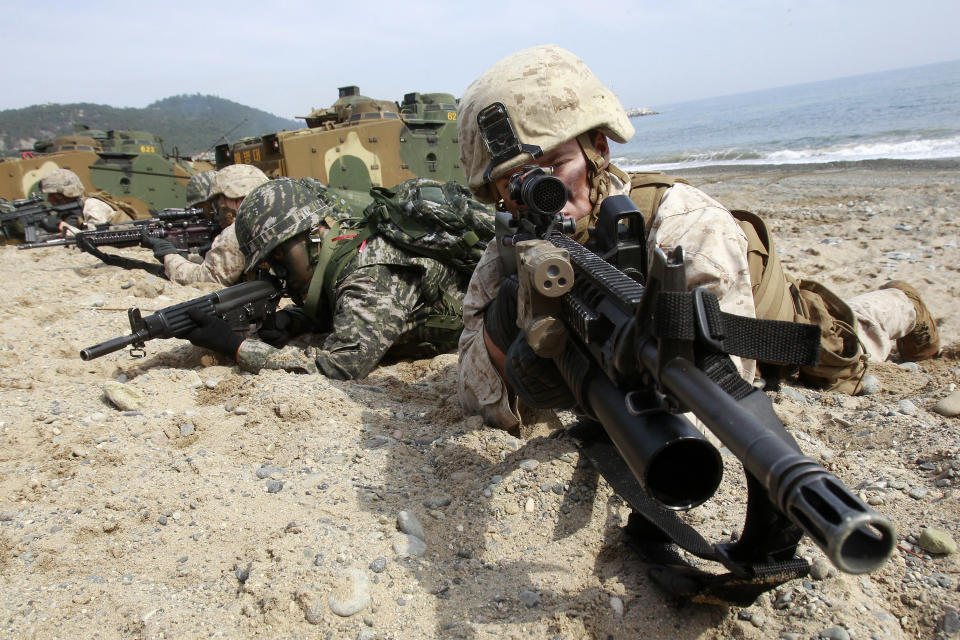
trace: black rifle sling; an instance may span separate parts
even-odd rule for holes
[[[77,248],[98,258],[107,265],[120,267],[124,269],[142,269],[155,276],[168,279],[163,265],[106,253],[100,250],[81,233],[76,236]]]

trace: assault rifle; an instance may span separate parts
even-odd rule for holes
[[[206,314],[214,314],[228,322],[235,332],[245,336],[258,328],[266,317],[274,312],[282,296],[283,291],[270,280],[260,279],[241,283],[189,301],[170,306],[144,317],[138,308],[127,309],[131,331],[130,335],[114,338],[81,350],[80,357],[84,360],[91,360],[130,346],[131,357],[143,357],[145,353],[145,342],[155,339],[182,338],[197,326],[190,317],[190,309],[196,309]]]
[[[18,249],[76,245],[81,250],[95,256],[108,265],[131,269],[143,269],[159,277],[166,277],[163,265],[103,252],[98,247],[106,246],[120,248],[140,245],[143,236],[167,239],[185,255],[193,252],[203,254],[221,230],[218,224],[203,218],[201,208],[185,209],[164,209],[152,218],[99,226],[94,230],[81,231],[69,237],[22,244]]]
[[[687,291],[682,247],[667,255],[657,247],[648,265],[643,217],[627,196],[606,197],[586,248],[561,232],[571,230],[571,221],[560,214],[568,198],[565,185],[540,167],[521,168],[509,181],[510,198],[521,206],[517,219],[500,213],[500,242],[515,251],[519,287],[517,324],[535,356],[552,358],[580,411],[593,421],[576,429],[585,442],[584,453],[634,511],[640,533],[636,548],[652,564],[651,575],[671,592],[703,601],[749,604],[763,591],[807,573],[809,565],[794,555],[803,531],[820,547],[835,566],[848,573],[865,573],[879,568],[892,552],[896,537],[890,521],[867,506],[835,477],[802,453],[773,410],[769,396],[740,378],[729,354],[770,362],[815,364],[820,330],[814,325],[759,320],[721,313],[716,297],[702,288]],[[719,485],[723,467],[718,451],[681,413],[692,412],[743,464],[748,483],[747,516],[736,543],[711,544],[675,514],[709,500]],[[508,353],[507,377],[523,398],[528,378],[537,374],[530,358],[519,357],[516,340]],[[719,576],[690,566],[667,540],[702,558],[721,563],[730,573]]]
[[[79,226],[79,221],[82,217],[82,205],[79,200],[60,205],[52,205],[45,201],[41,194],[36,194],[28,198],[15,200],[8,203],[14,207],[13,211],[0,213],[0,239],[7,240],[22,237],[27,242],[36,242],[42,230],[52,233],[58,231],[59,222],[67,221],[75,226]]]

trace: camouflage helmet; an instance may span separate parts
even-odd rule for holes
[[[213,170],[208,170],[193,175],[186,184],[186,207],[193,207],[210,199],[212,187],[216,179],[217,172]]]
[[[261,184],[248,194],[238,209],[235,227],[238,243],[245,258],[244,271],[248,271],[254,266],[268,257],[273,250],[287,240],[320,224],[327,214],[328,206],[323,204],[308,188],[295,179],[281,178]]]
[[[220,169],[216,174],[215,184],[209,196],[221,194],[228,198],[244,198],[258,186],[270,179],[259,169],[251,165],[241,164],[233,164]]]
[[[55,169],[41,179],[41,191],[45,194],[57,193],[69,198],[80,198],[84,193],[84,187],[78,176],[73,172],[67,169]]]
[[[543,45],[519,51],[499,61],[468,86],[460,100],[458,118],[460,160],[466,171],[470,190],[481,202],[494,203],[498,198],[484,177],[491,160],[477,123],[478,112],[494,103],[503,103],[521,144],[538,146],[546,153],[588,131],[597,130],[619,143],[627,142],[634,135],[634,129],[617,97],[596,77],[583,61],[570,52],[555,45]],[[491,168],[490,182],[531,160],[530,153],[521,153]]]

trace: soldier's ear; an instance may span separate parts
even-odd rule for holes
[[[610,159],[610,149],[607,137],[601,131],[595,131],[594,146],[596,152],[603,156],[608,163]]]

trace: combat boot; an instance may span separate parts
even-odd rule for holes
[[[938,354],[940,347],[939,332],[935,321],[915,288],[903,281],[895,280],[882,285],[881,289],[895,288],[903,292],[914,305],[916,312],[916,322],[911,332],[897,340],[897,346],[902,360],[912,362],[932,358]]]

